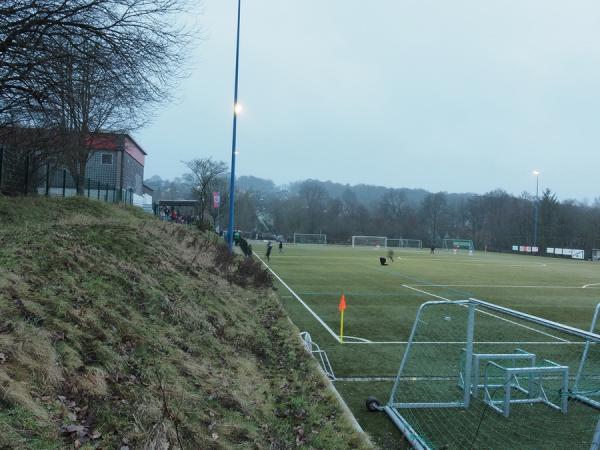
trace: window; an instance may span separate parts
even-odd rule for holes
[[[112,165],[113,163],[113,155],[111,154],[106,154],[106,153],[101,155],[101,164],[104,165]]]

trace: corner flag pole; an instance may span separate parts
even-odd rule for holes
[[[346,308],[346,303],[345,296],[342,292],[342,294],[338,308],[341,314],[340,327],[340,343],[344,343],[343,339],[344,337],[344,312]]]

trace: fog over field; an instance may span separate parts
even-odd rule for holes
[[[598,194],[591,182],[598,164],[596,119],[600,108],[600,4],[589,0],[537,0],[482,3],[472,0],[449,2],[383,0],[370,4],[354,0],[258,1],[242,2],[240,97],[245,109],[239,124],[238,174],[272,179],[279,184],[309,178],[356,184],[360,183],[441,191],[482,193],[500,187],[514,194],[536,191],[532,169],[541,170],[540,185],[560,193],[561,198],[592,199]],[[190,78],[181,83],[177,94],[181,100],[159,114],[152,125],[139,133],[139,141],[150,154],[146,175],[159,174],[166,179],[181,174],[181,161],[207,156],[226,161],[230,159],[236,5],[234,1],[206,0],[197,17],[189,17],[202,26],[204,39],[198,43]]]

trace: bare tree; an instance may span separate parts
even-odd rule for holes
[[[429,237],[431,240],[431,245],[435,245],[439,237],[440,224],[447,202],[446,195],[442,192],[426,195],[422,205],[422,210],[426,224],[428,225],[429,231]]]
[[[190,41],[190,33],[178,26],[174,16],[184,10],[187,2],[183,0],[4,0],[0,5],[0,126],[12,125],[45,128],[52,144],[65,150],[66,161],[72,174],[83,181],[86,163],[90,153],[90,135],[101,130],[129,131],[143,124],[149,117],[152,106],[169,99],[170,86],[182,74],[183,60]]]
[[[403,192],[396,190],[390,190],[383,195],[377,207],[378,218],[380,228],[385,232],[387,236],[402,237],[404,232],[403,222],[406,214],[409,208],[406,196]]]
[[[226,163],[219,161],[215,161],[210,157],[208,158],[195,159],[185,163],[191,173],[188,175],[193,187],[192,190],[200,202],[200,221],[204,222],[204,214],[209,201],[208,197],[210,192],[210,186],[217,180],[227,174],[228,170]]]
[[[319,182],[312,180],[307,180],[302,183],[299,188],[298,193],[306,212],[305,218],[306,220],[306,232],[311,233],[315,233],[320,232],[327,205],[329,201],[329,197],[326,191]]]

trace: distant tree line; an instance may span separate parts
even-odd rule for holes
[[[277,187],[272,182],[253,177],[240,177],[237,181],[235,224],[243,231],[281,234],[291,239],[294,233],[325,233],[329,243],[351,243],[351,235],[374,235],[395,238],[421,239],[424,245],[441,246],[443,238],[472,239],[478,249],[486,248],[491,251],[510,251],[513,245],[533,245],[535,197],[527,193],[516,196],[501,190],[495,190],[482,195],[468,194],[429,193],[420,190],[394,189],[372,186],[351,186],[313,180],[307,180],[284,187]],[[542,251],[547,247],[558,247],[584,249],[589,256],[591,248],[600,248],[600,198],[590,204],[570,200],[560,201],[550,189],[545,189],[539,198],[537,243]],[[222,198],[228,198],[226,181],[219,186]],[[221,225],[226,223],[228,213],[221,208]],[[211,203],[206,203],[207,211],[215,218]],[[171,182],[163,182],[176,192]],[[368,197],[368,203],[358,199]],[[189,195],[194,195],[190,188]]]

